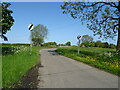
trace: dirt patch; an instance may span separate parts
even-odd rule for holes
[[[38,79],[38,71],[39,67],[43,67],[40,62],[39,63],[29,70],[26,75],[22,77],[22,78],[19,82],[14,84],[15,88],[19,89],[22,88],[28,88],[31,89],[29,88],[33,89],[34,87],[34,90],[38,89],[37,88],[38,82],[37,77]]]

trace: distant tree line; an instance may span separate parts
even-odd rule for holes
[[[80,46],[83,47],[95,47],[108,48],[116,48],[116,45],[112,44],[109,44],[108,42],[94,41],[93,42],[93,37],[88,35],[83,35],[81,40],[82,42]]]
[[[16,43],[12,44],[8,43],[2,43],[2,46],[30,46],[30,44],[24,43]]]
[[[42,44],[42,46],[46,46],[44,47],[49,46],[71,46],[71,42],[69,41],[64,44],[58,44],[55,42],[49,42]]]
[[[58,44],[58,46],[71,46],[71,42],[69,41],[64,44]]]
[[[116,48],[116,45],[113,44],[110,44],[108,42],[101,42],[101,41],[93,41],[93,38],[91,36],[84,36],[82,37],[82,43],[80,44],[80,47],[100,47],[100,48],[113,48],[114,49]],[[47,43],[42,44],[42,46],[44,46],[44,47],[49,47],[50,46],[50,47],[57,47],[57,46],[71,46],[71,42],[69,41],[64,44],[58,44],[56,42],[47,42]],[[88,39],[88,37],[90,37],[90,38]],[[87,39],[85,39],[87,37]],[[83,39],[84,38],[84,39]]]
[[[57,43],[55,42],[48,42],[46,43],[45,43],[41,46],[46,46],[44,47],[51,46],[57,46]]]
[[[116,45],[112,44],[110,44],[107,42],[96,41],[95,43],[95,41],[89,42],[87,41],[83,43],[82,42],[80,46],[83,47],[96,47],[107,48],[111,48],[115,49],[116,47]]]

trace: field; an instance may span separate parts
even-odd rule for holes
[[[21,79],[21,77],[27,73],[27,71],[38,63],[40,59],[40,57],[39,53],[40,47],[33,47],[32,49],[32,53],[30,56],[30,48],[28,46],[24,46],[16,47],[18,46],[14,47],[16,46],[12,47],[13,46],[9,47],[5,46],[4,48],[3,46],[2,52],[3,50],[2,61],[2,84],[3,88],[13,88],[13,84],[17,82]]]
[[[2,55],[1,54],[0,57],[2,56],[2,72],[1,71],[0,73],[2,73],[2,85],[5,88],[15,88],[12,86],[14,86],[13,84],[17,82],[26,74],[28,70],[35,66],[40,60],[39,49],[40,51],[41,47],[35,47],[32,48],[32,53],[30,56],[30,48],[27,46],[22,45],[20,46],[4,46],[2,50]],[[78,47],[59,47],[56,51],[60,54],[74,59],[85,63],[98,68],[106,71],[120,76],[120,74],[118,72],[120,69],[118,67],[118,54],[117,54],[115,49],[101,48],[80,48],[80,53],[78,56],[77,51]],[[54,48],[52,47],[42,47],[43,48]]]
[[[66,47],[63,47],[59,48],[55,51],[58,52],[60,54],[76,60],[90,65],[98,68],[108,72],[112,73],[116,75],[119,75],[120,77],[120,73],[118,73],[120,70],[118,63],[119,62],[118,53],[117,54],[115,49],[104,48],[100,48],[92,47],[93,48],[89,47],[89,48],[84,47],[82,48],[81,46],[80,50],[80,54],[78,56],[77,49],[79,48],[75,47],[70,47],[64,48]]]

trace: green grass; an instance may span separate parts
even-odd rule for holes
[[[87,48],[83,47],[85,48],[80,48],[80,53],[78,56],[77,51],[78,48],[76,47],[69,47],[67,48],[58,48],[56,51],[60,54],[68,57],[82,62],[98,68],[114,74],[117,75],[119,75],[120,77],[120,74],[118,73],[120,70],[118,67],[119,65],[118,66],[119,61],[118,54],[117,54],[115,49],[103,48],[97,48],[93,47],[91,48]]]
[[[3,88],[13,88],[13,85],[14,83],[19,81],[23,75],[25,75],[29,69],[36,65],[40,59],[39,50],[41,48],[37,47],[33,47],[32,51],[32,55],[29,54],[29,47],[24,47],[26,46],[22,47],[21,46],[20,50],[15,52],[15,54],[3,55],[2,58],[2,84]]]

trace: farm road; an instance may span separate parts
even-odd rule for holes
[[[71,59],[57,54],[55,51],[55,49],[42,49],[41,52],[41,62],[43,66],[39,68],[39,74],[38,78],[39,82],[38,84],[38,88],[118,88],[118,77],[109,73],[99,70],[95,68],[82,63]]]

